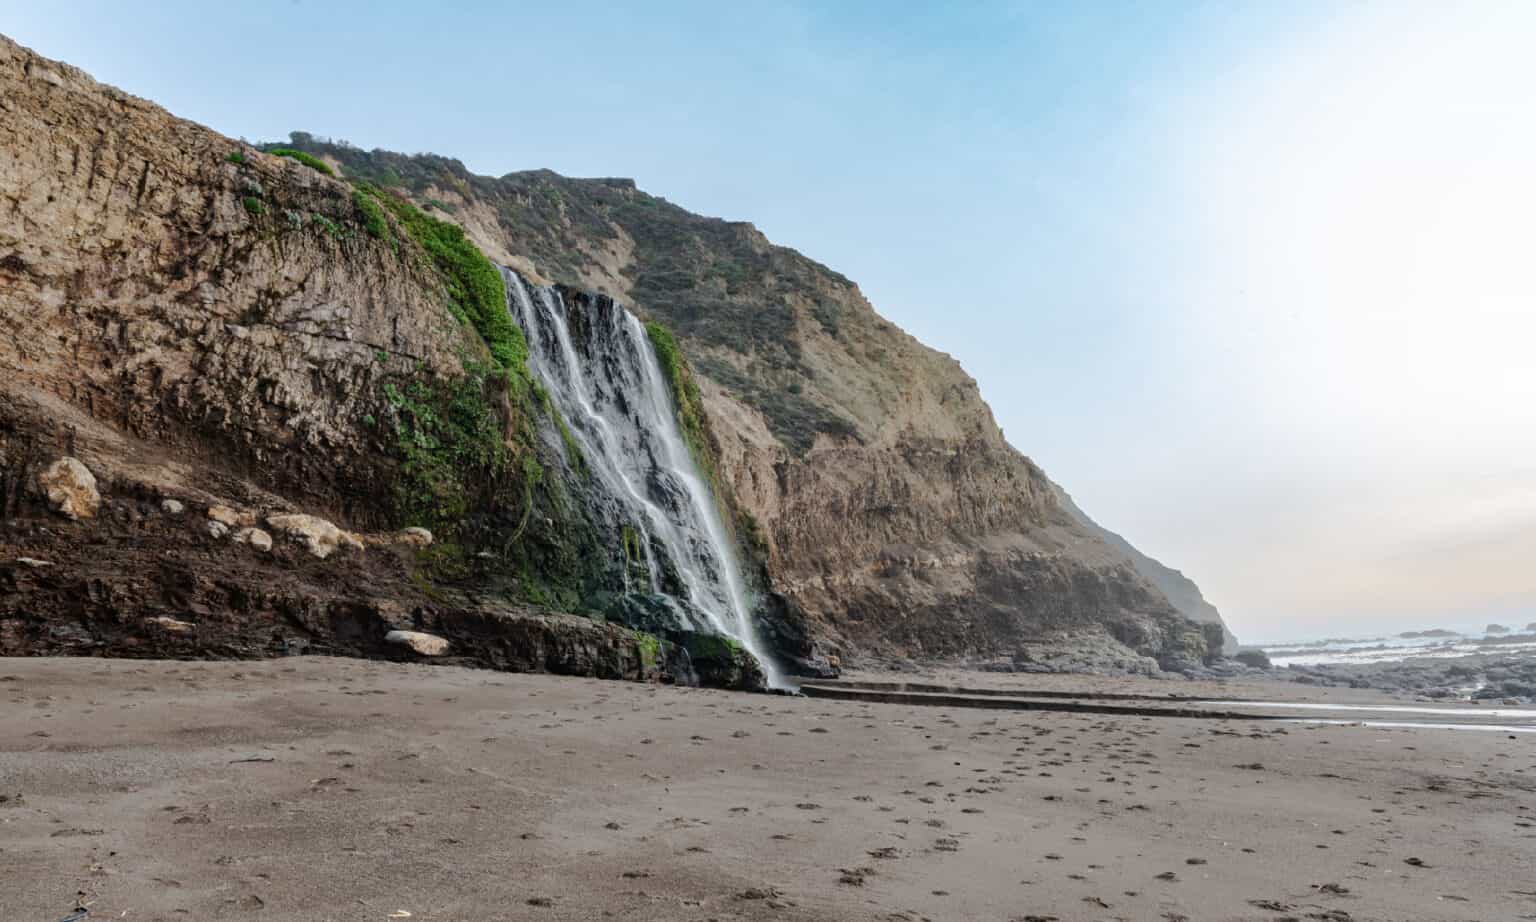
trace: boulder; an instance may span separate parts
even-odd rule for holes
[[[449,641],[436,635],[422,632],[402,630],[390,630],[383,639],[388,643],[406,647],[418,655],[427,656],[442,656],[448,652],[450,647]]]
[[[254,526],[258,517],[254,512],[239,510],[223,505],[215,505],[208,508],[207,515],[210,520],[221,523],[231,529]]]
[[[700,632],[687,632],[681,636],[681,645],[688,653],[692,667],[700,683],[707,686],[738,690],[761,691],[767,688],[766,678],[757,659],[732,639],[716,634]]]
[[[264,530],[252,527],[245,527],[236,532],[233,540],[239,543],[248,544],[260,551],[270,551],[273,545],[272,536]]]
[[[434,537],[431,531],[423,527],[413,526],[403,529],[400,533],[400,543],[412,546],[424,547],[433,544]]]
[[[315,557],[325,559],[342,546],[360,550],[364,546],[356,537],[327,520],[306,514],[281,514],[267,517],[267,524],[276,531],[300,543]]]
[[[1232,658],[1242,664],[1253,668],[1268,669],[1273,668],[1273,664],[1262,649],[1253,648],[1239,650]]]
[[[147,623],[152,624],[166,631],[173,633],[189,633],[195,630],[195,624],[164,616],[158,616],[146,619]]]
[[[183,513],[185,508],[183,503],[175,499],[167,498],[162,500],[160,507],[163,512],[170,515],[179,515]]]
[[[56,461],[38,475],[37,484],[40,491],[55,511],[71,519],[92,518],[100,508],[100,498],[95,477],[83,463],[72,457],[65,457]]]
[[[210,519],[206,524],[208,534],[215,539],[222,539],[229,535],[229,526],[220,521]]]

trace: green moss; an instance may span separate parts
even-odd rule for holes
[[[311,223],[318,227],[324,232],[334,239],[341,239],[345,234],[340,225],[326,216],[316,213],[311,215]]]
[[[696,464],[710,482],[714,481],[716,468],[710,448],[701,396],[697,384],[683,357],[673,333],[662,324],[653,321],[646,324],[646,329],[659,363],[672,391],[679,424],[685,441]]]
[[[491,398],[499,376],[490,374],[487,369],[471,366],[462,377],[454,379],[413,378],[399,387],[392,381],[384,383],[384,395],[393,412],[393,431],[402,466],[396,488],[397,517],[405,524],[425,526],[450,535],[470,510],[470,502],[484,482],[499,479],[509,460],[503,429]]]
[[[243,152],[237,151],[232,151],[226,155],[225,161],[238,165],[242,165],[246,163],[246,158]]]
[[[353,190],[353,198],[354,204],[360,214],[363,225],[368,234],[377,239],[391,241],[392,237],[387,219],[380,203],[361,187]]]
[[[553,402],[546,389],[536,380],[530,377],[528,381],[528,385],[543,412],[551,419],[556,426],[565,449],[566,456],[573,469],[582,474],[589,473],[584,454],[558,407]]]
[[[245,196],[242,200],[244,206],[248,213],[254,216],[263,216],[266,212],[266,208],[261,199],[255,196]]]
[[[626,524],[621,528],[621,541],[625,558],[627,563],[637,561],[642,559],[643,550],[639,533],[634,527]]]
[[[687,636],[685,644],[691,658],[697,661],[705,661],[715,663],[725,663],[732,662],[740,658],[743,652],[741,647],[734,639],[721,635],[692,633]]]
[[[658,637],[648,633],[637,631],[635,636],[643,670],[649,672],[656,668],[659,658],[661,643]]]
[[[290,148],[272,148],[266,151],[272,155],[292,159],[328,176],[334,176],[335,174],[332,168],[322,160],[308,153]]]
[[[376,236],[384,236],[374,231],[375,220],[387,230],[381,207],[389,210],[402,228],[428,255],[447,288],[453,314],[474,328],[499,366],[515,378],[526,378],[527,345],[522,330],[513,322],[507,309],[505,284],[499,270],[464,234],[460,226],[431,217],[400,196],[380,192],[368,183],[358,183],[353,196],[366,215],[366,227]]]

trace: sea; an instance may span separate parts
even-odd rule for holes
[[[1275,666],[1360,665],[1396,662],[1424,658],[1449,658],[1477,654],[1513,654],[1536,657],[1536,621],[1522,628],[1513,626],[1503,630],[1462,631],[1445,629],[1323,639],[1303,642],[1259,644]]]

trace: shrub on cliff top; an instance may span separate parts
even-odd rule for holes
[[[320,159],[302,151],[289,148],[273,148],[266,152],[272,155],[292,159],[324,174],[330,176],[335,176],[334,172],[330,166]]]

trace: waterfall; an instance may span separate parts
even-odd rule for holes
[[[528,367],[565,420],[586,467],[589,490],[598,492],[616,525],[635,529],[650,592],[683,597],[709,620],[702,628],[731,638],[758,659],[771,688],[787,685],[755,632],[738,561],[710,489],[699,473],[680,430],[673,394],[640,319],[610,299],[593,297],[574,312],[557,289],[529,284],[514,271],[504,268],[509,310],[528,338]],[[628,537],[624,537],[624,591],[632,591]]]

